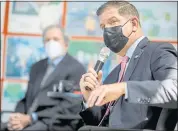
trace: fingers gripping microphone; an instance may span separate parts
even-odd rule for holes
[[[105,47],[103,47],[100,52],[99,56],[99,60],[98,58],[97,62],[94,68],[94,70],[96,71],[97,75],[98,73],[102,68],[105,62],[109,56],[110,55],[110,51],[109,48]],[[86,90],[92,90],[90,88],[86,87]]]

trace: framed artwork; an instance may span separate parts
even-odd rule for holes
[[[98,18],[96,15],[96,11],[99,6],[105,2],[86,2],[82,1],[84,2],[67,2],[67,6],[66,27],[66,33],[71,36],[84,36],[101,37],[102,35],[102,31],[100,28]]]
[[[69,45],[69,50],[68,48],[69,53],[73,56],[78,60],[87,68],[88,64],[91,62],[96,62],[98,58],[98,55],[102,47],[103,45],[104,47],[104,44],[99,42],[90,41],[84,40],[85,41],[80,40],[82,41],[78,40],[80,41],[71,41]]]
[[[47,1],[39,2],[32,1],[34,2],[19,2],[15,1],[10,3],[9,25],[8,30],[10,32],[22,33],[26,33],[41,34],[41,31],[47,26],[51,24],[61,23],[60,22],[63,11],[63,2],[57,1],[51,2]]]
[[[43,45],[42,38],[40,37],[33,37],[13,36],[9,36],[7,40],[7,44],[6,61],[6,69],[5,74],[6,72],[6,77],[11,78],[17,78],[24,79],[28,79],[29,72],[32,65],[41,59],[45,58],[46,57],[45,52]]]
[[[2,71],[4,65],[3,60],[3,56],[4,42],[4,36],[1,32],[0,43],[0,48],[1,54],[0,52],[1,65],[0,74],[0,78],[4,77],[3,76]]]
[[[1,110],[4,111],[14,111],[17,103],[19,101],[23,98],[24,98],[27,87],[27,84],[25,83],[18,83],[14,82],[16,83],[13,82],[13,83],[6,81],[3,83],[2,94],[1,100],[2,100],[1,106]],[[8,115],[10,114],[3,114],[5,115],[1,117],[1,119],[4,123],[5,122],[8,120]]]
[[[78,61],[82,63],[86,69],[87,71],[88,67],[89,66],[94,67],[98,59],[98,55],[99,55],[101,48],[105,45],[101,42],[89,41],[85,40],[81,41],[80,40],[76,41],[71,41],[69,47],[69,54],[70,54],[75,57]],[[114,54],[112,52],[111,54],[107,61],[106,61],[102,70],[103,70],[103,80],[104,80],[111,70],[115,67],[117,63],[116,62],[116,58]]]
[[[5,8],[6,2],[1,2],[0,6],[1,4],[1,32],[3,32],[4,28],[4,22],[5,12]]]
[[[133,5],[135,5],[139,12],[140,13],[141,23],[142,28],[145,34],[146,37],[147,35],[150,39],[163,40],[177,40],[177,14],[174,12],[177,12],[177,6],[176,2],[145,2],[141,1],[143,2],[132,2]]]

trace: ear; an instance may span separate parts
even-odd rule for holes
[[[135,18],[132,18],[133,32],[136,32],[139,26],[139,21],[137,17],[133,17]]]
[[[64,35],[64,39],[65,47],[68,48],[70,42],[70,38],[68,36]]]
[[[65,43],[64,45],[67,50],[68,48],[68,43]]]

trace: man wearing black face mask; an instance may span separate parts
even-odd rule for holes
[[[103,34],[105,45],[112,51],[123,57],[121,62],[109,75],[106,79],[103,84],[101,82],[102,74],[101,70],[98,74],[92,68],[87,71],[89,72],[83,75],[80,81],[80,87],[84,97],[85,101],[83,104],[84,109],[80,114],[87,125],[104,126],[121,128],[152,129],[156,129],[156,125],[162,108],[177,108],[177,55],[176,51],[172,45],[168,43],[151,43],[144,35],[141,28],[138,11],[133,5],[125,1],[111,1],[104,4],[98,9],[97,14],[99,17],[100,25],[104,32]],[[86,90],[85,87],[89,87],[91,91]],[[170,121],[174,125],[176,121]],[[170,126],[168,130],[173,130]]]

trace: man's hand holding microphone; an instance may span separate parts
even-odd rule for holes
[[[104,47],[101,51],[99,56],[99,60],[98,60],[96,65],[94,69],[93,68],[89,68],[87,73],[83,75],[80,81],[80,88],[84,98],[86,102],[88,107],[99,106],[101,106],[109,102],[116,100],[121,96],[125,94],[125,91],[126,83],[117,83],[105,85],[102,85],[102,72],[101,70],[103,65],[105,61],[108,57],[110,53],[110,51],[108,48]]]
[[[87,102],[90,96],[90,95],[94,90],[102,85],[102,71],[99,71],[98,75],[97,73],[93,68],[89,68],[88,72],[82,76],[81,80],[80,81],[80,88],[84,98],[86,102]]]

